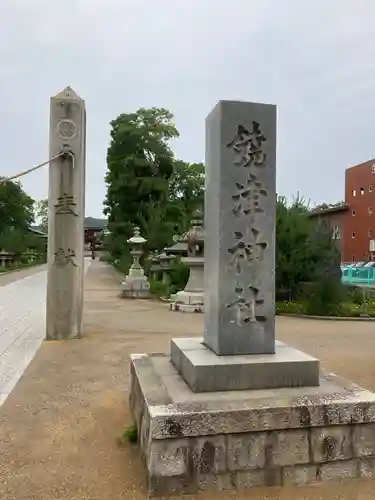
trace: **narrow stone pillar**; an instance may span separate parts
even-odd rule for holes
[[[206,241],[205,248],[205,297],[206,301],[204,339],[206,345],[218,355],[245,354],[273,354],[275,350],[275,245],[276,191],[276,106],[249,102],[221,101],[207,117],[206,126],[206,165],[205,220]]]
[[[82,330],[84,251],[85,174],[86,113],[84,101],[69,86],[51,99],[50,118],[50,158],[63,151],[67,153],[50,163],[49,174],[48,253],[47,304],[46,339],[55,339],[80,338]]]

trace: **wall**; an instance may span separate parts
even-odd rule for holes
[[[369,260],[370,256],[369,249],[369,243],[371,239],[375,239],[375,160],[371,160],[347,169],[345,173],[345,201],[349,207],[345,223],[345,235],[343,245],[342,261],[346,262]]]
[[[319,211],[311,213],[311,217],[315,218],[323,224],[327,224],[331,229],[333,238],[342,256],[343,254],[343,246],[345,235],[345,222],[350,212],[348,206],[342,206]],[[336,232],[333,228],[337,228]]]

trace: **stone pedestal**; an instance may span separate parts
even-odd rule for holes
[[[205,299],[205,322],[203,338],[173,339],[170,355],[133,355],[131,361],[131,405],[139,434],[141,451],[147,467],[150,494],[154,496],[173,496],[196,493],[206,489],[227,489],[314,483],[375,475],[375,395],[335,376],[319,372],[319,360],[275,340],[275,239],[276,107],[267,105],[225,101],[219,103],[208,118],[206,124],[205,249],[204,283]]]
[[[375,395],[332,374],[320,373],[320,387],[195,393],[189,387],[171,363],[167,355],[144,355],[131,356],[131,391],[130,402],[138,431],[140,448],[148,480],[149,495],[153,497],[175,496],[209,490],[239,490],[259,486],[303,485],[357,478],[375,478]]]
[[[170,305],[170,309],[174,311],[187,312],[195,312],[199,313],[204,312],[204,257],[195,257],[191,258],[187,257],[182,259],[182,262],[188,266],[190,270],[188,282],[184,290],[176,293],[173,297],[173,301]]]
[[[129,270],[129,272],[122,284],[122,297],[135,299],[136,298],[141,299],[150,298],[150,293],[148,280],[144,273],[144,271],[140,264],[139,260],[143,253],[141,249],[142,246],[147,240],[140,236],[139,228],[137,226],[134,231],[134,235],[127,242],[132,245],[132,249],[131,253],[133,257],[133,263]]]
[[[84,102],[69,86],[60,93],[51,99],[50,128],[50,158],[62,152],[66,153],[50,163],[49,172],[48,263],[47,284],[46,338],[55,340],[80,337],[82,329],[84,254],[85,167],[85,140],[86,114]]]
[[[172,340],[171,349],[171,361],[193,392],[205,392],[266,389],[273,389],[289,387],[311,387],[319,385],[319,361],[311,356],[279,342],[276,343],[275,355],[262,354],[258,355],[240,355],[218,356],[205,346],[203,338],[181,338]]]
[[[182,263],[186,265],[189,269],[189,278],[184,290],[176,293],[171,299],[170,309],[173,311],[202,313],[204,310],[204,240],[203,215],[199,209],[194,214],[191,227],[181,241],[187,243],[188,249],[188,256],[181,259]]]

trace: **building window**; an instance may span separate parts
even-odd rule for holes
[[[373,190],[373,186],[371,185],[369,185],[369,192],[372,192]]]
[[[371,215],[373,213],[372,206],[369,206],[368,209],[368,214]]]
[[[364,193],[364,188],[360,188],[360,194],[363,195]]]
[[[375,174],[375,164],[373,164],[372,167],[372,174]]]
[[[353,254],[352,259],[352,261],[355,262],[355,256]]]
[[[372,235],[372,230],[369,230],[368,233],[368,237],[370,237],[371,239]]]
[[[355,198],[356,194],[356,192],[355,188],[352,192],[352,194]]]
[[[356,211],[354,208],[352,211],[352,216],[355,216],[356,215]]]
[[[356,233],[354,232],[352,232],[352,239],[355,239],[356,235]]]
[[[339,225],[338,227],[337,225],[333,227],[332,238],[332,239],[339,240],[340,240],[340,230]]]

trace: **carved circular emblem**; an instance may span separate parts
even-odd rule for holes
[[[77,134],[77,125],[71,120],[67,119],[63,119],[58,122],[57,127],[57,131],[59,136],[63,139],[67,140],[71,140],[75,138]]]

